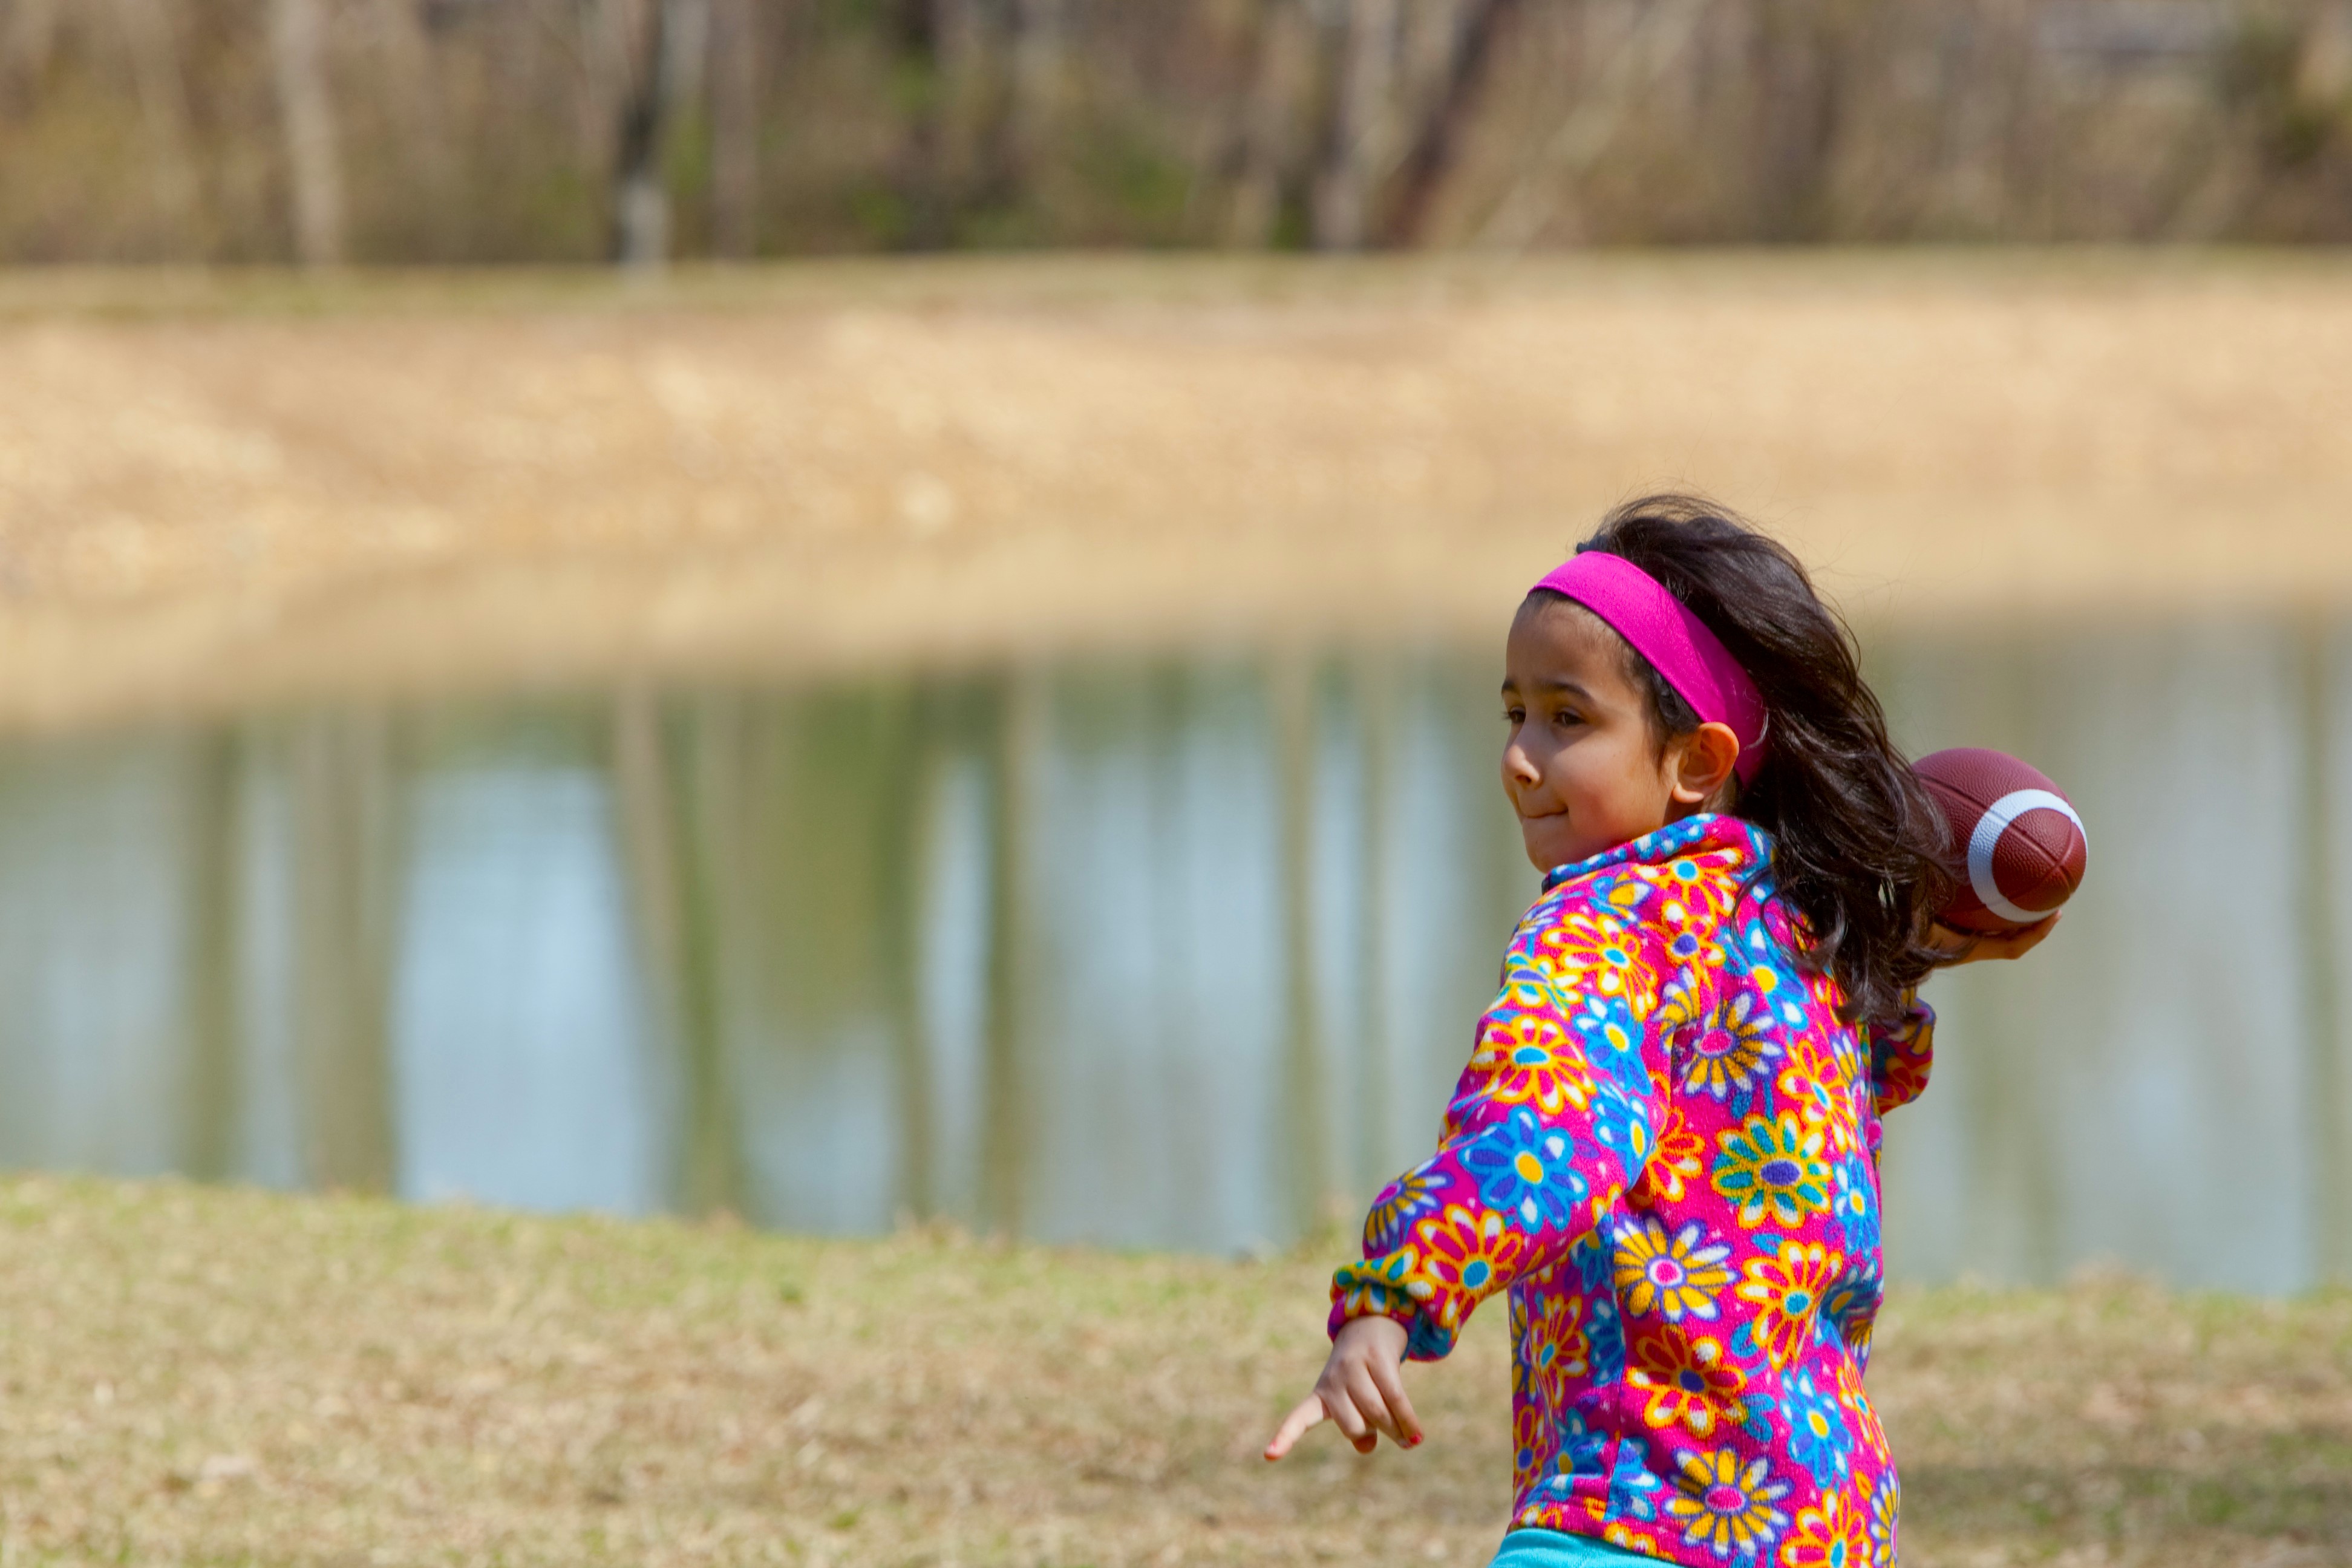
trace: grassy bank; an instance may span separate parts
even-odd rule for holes
[[[1276,1468],[1255,1458],[1267,1426],[1318,1365],[1323,1257],[1247,1264],[1011,1247],[917,1233],[881,1242],[811,1242],[712,1226],[564,1220],[152,1185],[26,1180],[0,1188],[1,1554],[9,1562],[254,1563],[1370,1563],[1484,1562],[1507,1500],[1505,1350],[1494,1321],[1414,1384],[1432,1437],[1416,1454],[1359,1459],[1331,1440]],[[2276,1304],[2169,1296],[2124,1282],[2041,1294],[1906,1293],[1889,1309],[1872,1376],[1906,1470],[1907,1563],[2322,1564],[2352,1561],[2352,1297]]]

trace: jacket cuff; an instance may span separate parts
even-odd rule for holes
[[[1344,1266],[1335,1274],[1327,1331],[1333,1338],[1347,1322],[1361,1317],[1386,1316],[1408,1329],[1407,1360],[1441,1360],[1453,1348],[1456,1333],[1439,1326],[1426,1309],[1434,1290],[1432,1282],[1411,1272],[1412,1258],[1408,1251]]]

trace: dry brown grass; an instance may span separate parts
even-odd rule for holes
[[[1328,1439],[1275,1468],[1255,1457],[1269,1425],[1318,1364],[1322,1258],[1246,1263],[1006,1247],[919,1233],[877,1242],[815,1242],[709,1226],[543,1218],[187,1188],[33,1179],[0,1187],[1,1552],[9,1563],[1109,1564],[1485,1562],[1507,1504],[1506,1371],[1495,1323],[1480,1321],[1454,1362],[1416,1378],[1432,1439],[1417,1453],[1360,1460]],[[1917,1568],[2035,1562],[2174,1568],[2352,1562],[2352,1298],[2280,1304],[2181,1298],[2109,1281],[2050,1294],[1910,1293],[1887,1314],[1874,1376],[1907,1479],[1906,1562]]]
[[[0,722],[21,724],[357,690],[601,680],[626,672],[779,672],[1097,644],[1337,634],[1490,635],[1518,589],[1610,500],[1664,482],[1705,486],[1781,527],[1863,615],[2122,609],[2200,599],[2346,597],[2352,583],[2352,265],[2334,257],[1630,256],[1528,265],[1056,261],[817,267],[694,277],[635,289],[587,278],[340,281],[75,275],[0,280]]]

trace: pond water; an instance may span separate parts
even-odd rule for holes
[[[0,748],[0,1164],[389,1191],[409,1198],[635,1213],[730,1209],[763,1226],[854,1234],[926,1215],[1054,1240],[1223,1251],[1286,1243],[1425,1152],[1511,924],[1537,889],[1491,775],[1499,732],[1492,654],[1428,649],[1061,664],[788,689],[626,689],[597,698],[297,712]],[[1908,748],[1987,743],[2030,757],[2070,791],[2091,829],[2092,870],[2060,933],[2029,963],[1979,966],[1931,983],[1944,1021],[1930,1092],[1890,1121],[1886,1170],[1890,1269],[1900,1278],[2043,1281],[2106,1260],[2182,1284],[2284,1292],[2343,1274],[2352,1257],[2352,1060],[2338,977],[2352,949],[2352,843],[2332,828],[2352,799],[2352,636],[2333,624],[2219,620],[1877,642],[1870,665]]]

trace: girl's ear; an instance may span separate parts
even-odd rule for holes
[[[1696,730],[1676,739],[1672,795],[1675,803],[1686,808],[1698,808],[1719,792],[1731,776],[1741,747],[1737,736],[1728,725],[1713,721],[1701,724]]]

